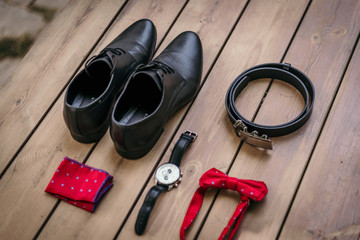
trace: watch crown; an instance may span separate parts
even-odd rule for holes
[[[180,176],[183,176],[183,172],[180,172]]]
[[[178,181],[181,182],[182,180],[181,176]]]
[[[177,182],[174,186],[174,187],[178,187],[178,183]]]

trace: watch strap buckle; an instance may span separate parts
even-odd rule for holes
[[[197,137],[199,135],[195,132],[188,130],[184,130],[186,131],[182,134],[190,136],[192,138],[192,142],[193,140],[194,142]]]
[[[249,132],[246,125],[244,124],[242,120],[236,120],[233,126],[235,129],[236,134],[241,138],[241,140],[249,144],[259,148],[268,149],[272,150],[272,143],[270,139],[269,139],[267,135],[263,134],[260,136],[258,132],[256,131]]]

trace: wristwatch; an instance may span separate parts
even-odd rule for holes
[[[169,162],[163,164],[158,167],[155,172],[155,185],[151,188],[146,196],[143,204],[139,212],[136,222],[135,226],[135,230],[136,234],[140,235],[144,232],[150,215],[152,210],[155,205],[156,201],[162,192],[168,191],[177,186],[181,182],[182,178],[182,173],[179,167],[183,155],[188,145],[196,139],[197,133],[187,130],[183,133],[182,133],[174,148],[170,158]]]

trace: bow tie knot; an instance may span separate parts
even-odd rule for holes
[[[233,190],[239,192],[243,196],[245,196],[253,200],[258,201],[262,200],[267,194],[268,190],[264,182],[260,181],[249,180],[245,180],[227,176],[226,174],[214,168],[209,170],[204,174],[203,174],[199,181],[200,188],[221,188]]]
[[[226,239],[230,240],[234,235],[246,210],[249,205],[249,199],[253,200],[258,201],[262,200],[267,194],[268,190],[264,182],[258,181],[237,179],[237,178],[227,176],[226,174],[214,168],[212,168],[203,174],[199,181],[200,186],[195,193],[191,201],[183,221],[180,231],[180,239],[185,240],[185,233],[186,229],[190,226],[197,215],[199,211],[203,201],[204,195],[207,189],[212,188],[230,189],[239,192],[241,196],[241,201],[237,207],[233,215],[230,219],[228,223],[227,228],[226,226],[218,239]]]
[[[225,186],[226,187],[231,190],[235,191],[239,191],[239,182],[237,178],[231,177],[227,177],[224,182]]]

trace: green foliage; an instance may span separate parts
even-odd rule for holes
[[[34,40],[30,35],[26,34],[24,35],[16,38],[12,37],[5,37],[1,39],[0,40],[0,60],[5,58],[8,57],[23,57],[31,46]]]
[[[53,18],[55,14],[57,9],[51,8],[41,6],[31,5],[33,6],[29,6],[29,10],[34,12],[40,14],[46,22],[50,22]]]

